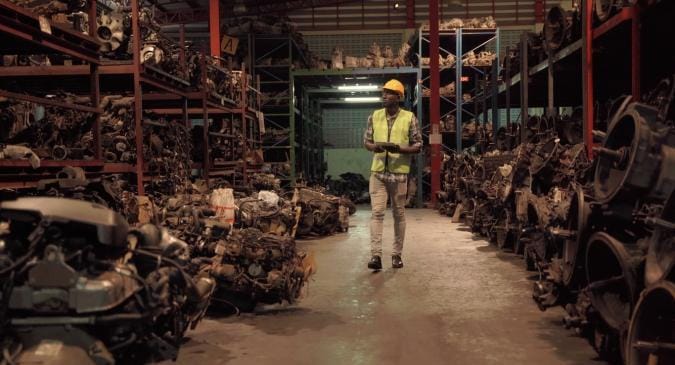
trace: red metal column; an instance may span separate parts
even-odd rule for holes
[[[592,25],[593,1],[584,1],[582,11],[582,92],[583,104],[583,138],[589,158],[592,158],[593,138],[592,134],[594,123],[594,105],[593,72],[593,32]]]
[[[98,65],[91,63],[90,66],[90,88],[91,102],[93,107],[98,108],[100,103],[100,94],[99,71]],[[94,147],[95,159],[100,161],[102,158],[101,137],[100,139],[101,130],[100,119],[101,115],[98,112],[95,116],[95,120],[93,128]],[[89,19],[96,19],[96,7],[97,3],[96,0],[90,0],[88,12]],[[95,22],[89,22],[89,27],[88,31],[91,35],[95,34],[97,26]]]
[[[430,105],[430,135],[437,137],[440,133],[439,123],[440,117],[440,97],[439,92],[440,86],[439,63],[439,21],[438,16],[439,0],[429,0],[430,48],[430,86],[431,90]],[[436,192],[440,190],[441,149],[439,143],[430,143],[431,151],[431,201],[434,207],[436,203]]]
[[[631,56],[632,78],[632,96],[635,101],[640,100],[641,86],[641,79],[640,56],[641,49],[640,48],[641,37],[640,30],[640,6],[631,6],[632,13],[631,26],[632,33],[631,38]]]
[[[409,28],[414,28],[415,26],[415,1],[413,0],[406,0],[406,27]]]
[[[136,155],[137,194],[141,196],[145,195],[143,183],[143,171],[144,167],[143,154],[143,150],[142,105],[142,90],[140,82],[140,42],[133,42],[133,72],[134,94],[134,112]],[[138,0],[132,0],[132,34],[136,36],[140,35],[140,30],[138,14],[139,14]]]
[[[211,55],[216,57],[220,57],[220,21],[219,0],[209,0],[209,21],[210,43],[210,47]]]
[[[544,22],[545,12],[545,1],[540,0],[536,0],[535,3],[535,9],[534,7],[535,13],[535,21],[536,23],[540,23]]]

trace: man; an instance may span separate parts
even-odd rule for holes
[[[388,197],[391,201],[395,238],[392,253],[392,268],[403,268],[402,255],[406,224],[405,219],[405,209],[407,186],[407,176],[410,171],[411,155],[420,152],[422,145],[422,138],[416,118],[411,112],[401,109],[399,104],[404,95],[404,85],[397,80],[392,79],[383,86],[383,92],[382,96],[384,108],[376,110],[370,115],[364,137],[364,145],[367,150],[374,153],[371,169],[369,188],[372,209],[371,224],[371,251],[372,257],[367,267],[376,271],[381,269],[383,219]]]

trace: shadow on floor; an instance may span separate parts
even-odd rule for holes
[[[251,325],[264,332],[271,335],[290,336],[294,335],[303,330],[318,331],[330,326],[340,325],[345,323],[339,316],[331,312],[313,310],[309,308],[297,307],[275,308],[259,307],[254,314],[249,314],[239,317],[245,323]]]
[[[587,350],[577,344],[578,340],[580,336],[572,330],[567,330],[565,334],[561,335],[559,328],[563,327],[562,318],[558,319],[550,318],[543,318],[538,323],[539,337],[554,345],[555,352],[556,356],[562,360],[573,361],[571,365],[606,365],[608,363],[599,357],[588,358],[588,354]]]

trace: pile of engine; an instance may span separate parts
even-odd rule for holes
[[[240,310],[250,311],[259,303],[279,303],[283,301],[294,303],[300,296],[301,290],[316,268],[310,256],[297,250],[295,240],[289,235],[279,235],[263,232],[256,228],[245,228],[232,231],[229,235],[217,237],[212,234],[210,239],[202,244],[192,247],[192,255],[202,261],[201,270],[208,273],[216,280],[217,288],[214,297],[214,301],[236,306]]]
[[[509,250],[524,257],[527,269],[539,272],[539,278],[534,285],[533,297],[541,310],[560,305],[566,310],[565,325],[585,337],[604,359],[628,364],[669,363],[675,361],[673,328],[675,296],[675,242],[672,237],[675,232],[675,130],[673,126],[673,78],[665,79],[643,102],[615,102],[608,113],[607,132],[595,132],[595,137],[603,139],[602,147],[593,148],[597,156],[591,165],[583,144],[570,143],[581,139],[572,128],[560,131],[540,122],[540,127],[529,134],[527,142],[510,151],[499,151],[480,156],[463,155],[447,156],[444,163],[443,190],[438,193],[441,213],[451,215],[457,220],[464,219],[474,232],[485,236],[500,249]]]
[[[296,248],[295,236],[325,235],[347,230],[350,201],[301,186],[280,196],[273,190],[235,192],[227,188],[210,190],[204,182],[190,182],[189,176],[180,169],[158,169],[146,186],[147,197],[136,196],[136,188],[121,175],[88,176],[82,168],[66,167],[52,179],[40,180],[35,188],[19,190],[25,197],[0,201],[0,275],[2,279],[0,317],[5,361],[20,363],[43,355],[47,346],[61,346],[65,349],[58,354],[78,363],[141,363],[175,358],[185,331],[198,323],[211,303],[220,310],[252,311],[257,304],[294,303],[301,298],[305,286],[316,267],[312,256]],[[187,159],[179,145],[162,146],[149,134],[151,155],[174,158],[172,165],[178,167]],[[279,181],[271,175],[255,176],[252,186],[278,188]],[[232,196],[231,204],[213,197]],[[130,221],[138,228],[130,229]]]
[[[171,236],[165,229],[152,225],[144,225],[137,229],[130,229],[124,217],[99,205],[81,201],[44,197],[2,201],[0,205],[0,275],[2,279],[2,305],[0,309],[3,356],[6,363],[21,363],[34,361],[91,364],[135,363],[175,359],[185,331],[199,322],[205,312],[215,287],[215,281],[209,276],[190,271],[189,245]],[[48,349],[61,348],[59,352]]]
[[[233,207],[221,207],[214,204],[211,196],[196,194],[169,199],[162,211],[162,222],[178,237],[190,243],[191,253],[194,262],[199,264],[199,271],[208,273],[216,280],[217,289],[213,299],[218,303],[233,306],[239,310],[250,311],[259,303],[273,304],[285,301],[293,304],[300,296],[301,290],[316,268],[310,255],[297,250],[294,237],[300,210],[288,200],[281,198],[273,191],[261,191],[235,200]],[[223,213],[229,209],[236,210],[233,227]]]
[[[355,207],[348,198],[342,198],[326,194],[319,190],[324,189],[314,189],[301,186],[295,188],[292,200],[295,206],[299,208],[299,217],[297,230],[296,234],[300,237],[305,236],[322,236],[334,234],[336,232],[344,232],[348,231],[349,225],[349,215],[355,213]]]
[[[324,185],[329,193],[338,196],[342,196],[346,197],[355,204],[361,204],[370,202],[369,189],[369,182],[361,174],[348,172],[340,175],[340,179],[336,180],[332,180],[330,174],[327,178]]]
[[[291,198],[285,199],[273,191],[263,190],[250,194],[238,193],[226,188],[199,192],[194,185],[183,194],[167,195],[154,200],[160,221],[177,237],[189,243],[193,262],[199,262],[199,272],[207,272],[216,279],[217,289],[214,298],[218,303],[226,303],[240,310],[252,310],[257,303],[295,302],[301,293],[301,289],[315,268],[311,257],[296,249],[294,237],[325,235],[348,230],[349,204],[344,199],[324,194],[309,188],[296,188]],[[224,194],[232,197],[232,206],[224,205],[213,198]],[[264,181],[264,175],[257,181]]]

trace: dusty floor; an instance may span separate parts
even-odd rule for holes
[[[393,232],[390,212],[385,219],[385,245],[384,270],[375,274],[365,268],[369,257],[369,212],[364,206],[352,218],[350,232],[322,239],[299,242],[299,248],[314,251],[318,264],[318,272],[310,284],[307,296],[299,304],[289,307],[260,307],[256,314],[246,314],[239,317],[208,318],[194,331],[188,333],[190,339],[181,349],[178,364],[516,364],[602,364],[586,342],[561,326],[562,310],[558,308],[542,313],[530,299],[531,283],[520,259],[497,251],[482,239],[474,238],[468,230],[431,210],[407,210],[408,230],[403,256],[405,267],[397,271],[391,268],[389,256]]]

